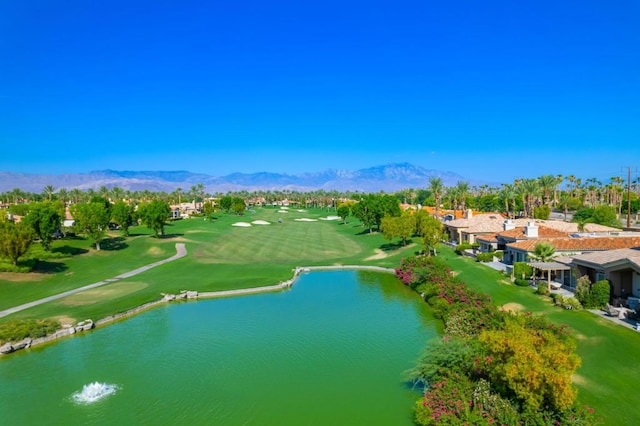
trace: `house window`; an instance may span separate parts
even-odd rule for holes
[[[596,271],[595,279],[597,283],[597,281],[601,281],[605,279],[605,276],[604,271]]]

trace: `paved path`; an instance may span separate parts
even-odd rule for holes
[[[1,311],[0,312],[0,317],[2,317],[45,303],[87,290],[95,288],[121,280],[139,274],[157,266],[167,263],[185,256],[187,253],[185,244],[181,243],[176,243],[176,254],[169,258],[149,264],[131,271],[124,273],[113,278],[108,279],[95,283],[44,298]]]

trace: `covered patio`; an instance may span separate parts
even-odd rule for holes
[[[527,262],[527,264],[533,268],[534,272],[532,278],[534,281],[544,280],[548,282],[551,290],[559,291],[564,287],[568,290],[571,286],[571,269],[569,265],[556,261],[550,262]]]

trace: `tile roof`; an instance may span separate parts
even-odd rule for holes
[[[552,227],[547,227],[546,224],[540,227],[541,224],[536,223],[538,226],[538,238],[551,238],[568,237],[571,232],[559,230]],[[517,228],[506,231],[499,232],[498,235],[504,237],[516,239],[526,239],[526,227],[517,227]]]
[[[546,238],[523,240],[507,244],[507,247],[528,251],[534,251],[536,245],[542,242],[547,242],[553,246],[556,251],[596,251],[611,250],[625,248],[640,247],[640,236],[636,236],[630,237],[626,236],[616,237],[606,236],[608,237],[590,237],[574,238],[570,237],[564,238]]]
[[[456,228],[467,228],[464,232],[471,233],[500,233],[504,232],[504,223],[505,219],[501,213],[481,213],[473,216],[469,219],[458,219],[445,222],[445,226]],[[539,234],[542,227],[549,228],[550,238],[553,230],[565,233],[565,235],[579,232],[578,223],[567,222],[555,220],[542,220],[526,218],[511,219],[512,224],[517,228],[526,226],[528,223],[533,222],[539,227]],[[596,224],[585,224],[584,232],[613,232],[620,231],[619,229]],[[558,233],[553,236],[563,236]]]
[[[487,235],[482,235],[477,237],[476,239],[479,241],[494,243],[498,242],[497,238],[497,234],[485,234]]]
[[[640,248],[621,248],[623,249],[612,250],[601,252],[594,252],[573,256],[573,259],[581,262],[585,262],[603,266],[625,260],[635,264],[640,269]]]

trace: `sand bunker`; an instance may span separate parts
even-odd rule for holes
[[[250,227],[251,225],[250,223],[242,222],[235,222],[237,223],[233,223],[232,226],[243,227]]]
[[[297,221],[310,222],[314,222],[318,220],[315,219],[305,218],[300,218],[296,219],[293,220]]]
[[[288,211],[286,210],[278,210],[278,213],[288,213]]]
[[[320,220],[328,220],[330,221],[335,220],[339,220],[342,218],[338,216],[329,216],[325,218],[320,218]]]
[[[301,209],[296,210],[299,212],[305,212],[308,210]]]
[[[257,220],[250,222],[255,225],[269,225],[270,223],[266,221],[262,220]]]

